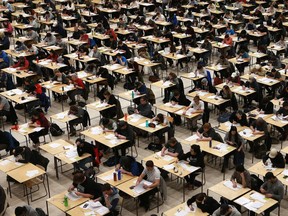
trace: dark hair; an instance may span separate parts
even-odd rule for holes
[[[78,138],[75,140],[75,143],[80,142],[80,143],[84,143],[86,141],[84,139]]]
[[[192,148],[194,152],[198,155],[201,153],[201,149],[199,145],[195,144],[191,145],[191,150]]]
[[[47,33],[46,36],[47,37],[51,37],[53,35],[51,33]]]
[[[84,181],[85,177],[84,173],[82,172],[76,172],[73,176],[73,183],[78,184],[82,183]]]
[[[119,121],[117,126],[119,126],[116,128],[120,129],[125,126],[127,126],[127,122],[125,121]]]
[[[283,106],[283,107],[288,106],[288,101],[284,101]]]
[[[273,178],[276,178],[272,172],[268,172],[266,173],[264,178],[266,179],[264,180],[269,180]]]
[[[23,152],[23,151],[25,147],[21,146],[23,147],[19,146],[15,148],[14,153],[15,158],[16,157]]]
[[[103,117],[102,119],[102,123],[103,125],[107,125],[109,122],[109,118],[107,118]]]
[[[117,53],[116,57],[121,57],[121,54],[119,53]]]
[[[104,91],[103,95],[109,95],[110,97],[111,93],[107,90],[105,91]]]
[[[228,204],[222,204],[220,208],[220,213],[221,215],[225,215],[228,211],[230,207],[229,206]]]
[[[168,145],[177,143],[177,139],[173,137],[169,139],[167,143]]]
[[[31,115],[31,116],[35,116],[39,117],[40,116],[40,112],[36,110],[32,110]]]
[[[237,165],[235,169],[237,172],[243,173],[245,170],[244,166],[241,164],[239,165]]]
[[[158,118],[159,123],[163,123],[164,121],[164,115],[162,113],[158,113],[156,117]]]
[[[150,168],[154,167],[154,162],[152,160],[148,160],[145,165],[147,166],[145,167],[152,167]]]
[[[71,107],[70,105],[70,111],[74,112],[78,112],[78,107],[76,105],[72,105]]]
[[[26,210],[25,206],[19,206],[17,207],[16,207],[14,212],[15,214],[15,216],[19,216],[24,215],[22,214],[27,212],[27,208]]]
[[[139,99],[141,100],[141,99],[147,102],[148,102],[148,100],[147,96],[143,96]]]
[[[204,193],[199,193],[196,197],[196,201],[198,201],[202,202],[207,195]]]
[[[180,94],[179,90],[174,90],[174,96],[180,96]]]
[[[103,191],[107,191],[111,190],[111,185],[109,183],[105,183],[102,187],[102,191],[105,192]]]
[[[238,143],[238,134],[237,127],[235,126],[231,126],[228,137],[229,141],[233,140],[232,139],[232,131],[236,131],[235,139],[235,143],[239,144]]]

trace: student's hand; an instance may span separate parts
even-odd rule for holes
[[[164,157],[165,156],[165,152],[161,152],[161,156]]]
[[[143,187],[144,189],[148,189],[150,187],[148,185],[144,184]]]
[[[137,114],[139,114],[139,112],[136,108],[134,112]]]
[[[75,191],[75,194],[78,196],[82,196],[82,193],[77,191]]]
[[[266,190],[262,188],[260,188],[260,192],[263,194],[266,193]]]
[[[269,193],[270,194],[265,194],[265,197],[268,198],[272,198],[273,196],[273,195]]]
[[[68,192],[69,192],[73,191],[75,187],[72,185],[68,188]]]
[[[237,183],[234,181],[232,182],[233,188],[236,188],[237,187]]]

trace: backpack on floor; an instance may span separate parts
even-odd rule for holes
[[[220,123],[223,123],[229,121],[229,119],[231,114],[232,113],[226,112],[222,114],[218,117],[217,121]]]
[[[52,136],[62,136],[60,135],[64,134],[64,132],[57,124],[53,123],[50,125],[50,132]]]

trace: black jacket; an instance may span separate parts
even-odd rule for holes
[[[243,113],[242,116],[243,117],[239,120],[236,115],[236,112],[233,112],[230,117],[229,120],[232,124],[234,120],[236,122],[238,123],[242,126],[248,126],[247,116]]]
[[[200,154],[193,156],[195,155],[193,155],[189,152],[185,153],[187,154],[183,154],[180,158],[179,156],[179,160],[188,160],[190,165],[203,168],[205,167],[204,158],[202,153],[198,153]]]
[[[262,160],[264,164],[269,158],[270,158],[272,165],[272,167],[281,168],[285,168],[285,161],[282,154],[279,152],[278,152],[275,158],[271,158],[269,157],[269,153],[264,156]]]
[[[92,154],[90,155],[94,158],[95,157],[94,150],[94,146],[91,144],[87,142],[84,142],[84,143],[83,147],[77,146],[77,151],[79,156],[81,156],[85,153],[87,153]]]
[[[208,215],[212,215],[214,211],[220,207],[220,204],[212,197],[207,196],[204,201],[204,203],[197,203],[197,207],[201,209],[203,211],[201,212],[206,212],[210,214]],[[198,194],[197,194],[191,198],[187,201],[187,205],[189,206],[190,205],[196,201],[196,198]]]

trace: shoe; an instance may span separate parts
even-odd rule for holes
[[[76,105],[76,102],[75,101],[71,101],[69,104],[69,106]]]

